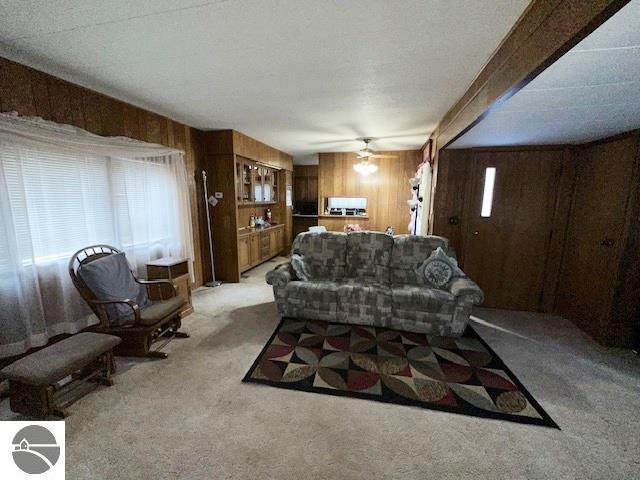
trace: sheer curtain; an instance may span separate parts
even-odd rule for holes
[[[45,344],[50,337],[62,333],[74,333],[97,321],[72,286],[67,269],[69,258],[77,249],[102,242],[124,249],[133,269],[143,274],[144,264],[149,260],[169,255],[193,258],[193,244],[186,169],[182,152],[158,145],[117,137],[101,137],[76,128],[12,114],[0,114],[0,358],[21,353],[32,347]]]

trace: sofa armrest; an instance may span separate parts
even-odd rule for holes
[[[467,277],[457,277],[452,280],[449,286],[449,290],[452,295],[457,298],[462,297],[468,298],[473,304],[478,305],[484,301],[484,296],[483,292],[477,284]]]
[[[283,287],[287,285],[292,279],[292,275],[291,270],[290,263],[285,263],[276,267],[268,272],[265,277],[267,283],[276,287]]]

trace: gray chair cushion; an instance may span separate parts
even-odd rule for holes
[[[292,253],[303,256],[304,262],[310,281],[339,281],[345,277],[347,234],[338,232],[326,232],[320,233],[302,232],[296,236],[292,248]]]
[[[124,253],[121,253],[106,256],[90,262],[81,264],[78,270],[78,276],[94,294],[97,300],[108,301],[131,299],[144,309],[150,303],[145,289],[136,282],[128,264]],[[107,314],[112,325],[124,325],[130,322],[132,311],[128,305],[122,304],[106,305]]]
[[[91,332],[83,332],[65,339],[29,355],[11,364],[0,371],[0,377],[14,381],[36,386],[41,386],[54,383],[89,364],[100,355],[110,350],[121,342],[120,338],[110,335]]]
[[[347,278],[353,279],[357,279],[364,282],[376,282],[385,285],[389,283],[389,263],[394,243],[393,237],[379,232],[354,232],[347,235]]]
[[[153,325],[163,319],[182,310],[184,306],[184,300],[180,297],[176,296],[166,300],[160,301],[153,301],[140,311],[140,325],[147,326]],[[133,323],[134,319],[133,315],[132,316],[127,317],[127,323]]]

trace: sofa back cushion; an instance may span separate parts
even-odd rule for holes
[[[386,285],[389,283],[389,264],[391,257],[394,241],[392,237],[384,233],[376,232],[354,232],[347,235],[347,253],[346,257],[347,265],[347,277],[366,282],[374,282]]]
[[[429,256],[440,246],[447,255],[455,257],[446,238],[438,236],[399,235],[394,238],[394,243],[389,266],[390,268],[390,279],[392,284],[419,285],[426,285],[428,283],[424,276],[418,273],[418,269]]]
[[[296,236],[292,248],[292,254],[296,254],[301,256],[305,265],[309,280],[322,280],[337,281],[343,279],[346,273],[346,254],[347,234],[338,232],[324,232],[320,233],[304,232]]]

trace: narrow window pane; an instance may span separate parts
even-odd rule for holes
[[[488,167],[485,171],[485,179],[481,213],[481,217],[489,217],[491,216],[494,187],[496,171],[496,167]]]

